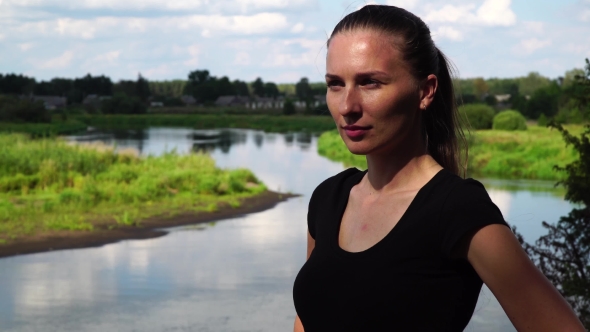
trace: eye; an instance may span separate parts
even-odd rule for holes
[[[344,84],[342,81],[338,80],[330,80],[326,82],[328,90],[336,91],[340,88],[344,86]]]
[[[370,88],[376,88],[380,86],[380,82],[376,80],[369,78],[365,78],[361,80],[359,84],[362,86],[364,86]]]

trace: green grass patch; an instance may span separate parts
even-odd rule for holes
[[[571,147],[567,147],[558,131],[543,127],[532,126],[526,131],[481,130],[473,132],[470,141],[468,171],[471,176],[486,178],[515,179],[559,180],[563,178],[564,174],[554,171],[552,166],[557,165],[563,166],[573,161],[579,157]],[[342,162],[348,167],[353,166],[363,169],[367,167],[365,157],[351,154],[342,141],[336,130],[322,133],[318,142],[318,152],[329,159]],[[580,125],[571,125],[566,127],[574,135],[581,133],[584,128]]]
[[[198,153],[185,155],[170,153],[157,157],[151,156],[139,157],[137,151],[127,150],[115,152],[113,147],[97,144],[74,145],[57,138],[32,139],[20,134],[0,134],[0,244],[9,242],[13,239],[38,233],[63,230],[76,231],[91,231],[98,228],[107,229],[122,226],[141,226],[141,220],[154,216],[170,216],[189,211],[216,211],[221,204],[238,207],[241,199],[261,193],[267,189],[248,169],[222,170],[216,167],[213,160],[207,155]]]
[[[292,116],[274,115],[239,115],[217,114],[149,114],[145,115],[92,115],[76,116],[77,120],[89,126],[108,129],[134,129],[158,126],[163,127],[191,127],[197,129],[232,128],[252,129],[263,130],[267,132],[288,132],[292,131],[321,132],[333,129],[335,126],[331,117],[323,116],[300,116],[296,115]]]
[[[87,126],[85,123],[73,120],[67,121],[56,121],[49,123],[10,123],[0,122],[0,133],[26,133],[33,137],[48,137],[52,136],[74,134],[86,130]]]

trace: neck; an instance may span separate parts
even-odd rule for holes
[[[371,154],[366,156],[368,168],[367,179],[370,185],[375,192],[384,192],[404,190],[419,189],[435,175],[442,167],[429,155],[425,146],[419,138],[418,144],[400,144],[405,147],[399,148],[392,152],[381,154]]]

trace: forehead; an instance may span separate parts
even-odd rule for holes
[[[393,69],[394,68],[406,65],[402,58],[401,52],[396,46],[397,42],[396,37],[384,32],[373,30],[355,30],[351,31],[341,32],[331,38],[328,48],[326,65],[328,72],[347,70],[360,71]]]

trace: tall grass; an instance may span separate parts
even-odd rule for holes
[[[272,115],[236,115],[214,114],[186,114],[182,115],[162,114],[149,114],[147,115],[89,115],[76,117],[76,119],[90,126],[115,129],[143,128],[152,126],[191,127],[196,129],[229,128],[257,129],[269,132],[284,132],[295,131],[320,132],[333,129],[335,126],[331,117],[321,116],[294,116]]]
[[[531,126],[528,131],[518,131],[480,130],[473,132],[470,138],[468,171],[472,176],[494,178],[515,179],[561,180],[564,175],[553,170],[554,165],[564,165],[570,163],[578,157],[572,148],[566,146],[558,131],[543,127]],[[353,166],[365,169],[367,165],[364,156],[351,155],[336,131],[330,131],[322,134],[318,142],[318,153],[330,159],[343,162],[347,166]],[[582,131],[582,126],[571,125],[566,128],[575,135]]]
[[[73,145],[56,138],[32,140],[26,136],[17,134],[1,134],[0,139],[0,242],[5,242],[15,238],[40,232],[63,230],[91,230],[97,227],[115,227],[119,224],[134,225],[151,216],[164,214],[168,215],[186,211],[216,210],[218,204],[225,203],[235,206],[239,205],[239,198],[257,194],[267,190],[249,170],[241,169],[228,171],[216,168],[213,159],[203,154],[181,155],[170,153],[157,157],[139,157],[137,152],[133,150],[115,152],[113,147],[98,144],[84,145]]]

